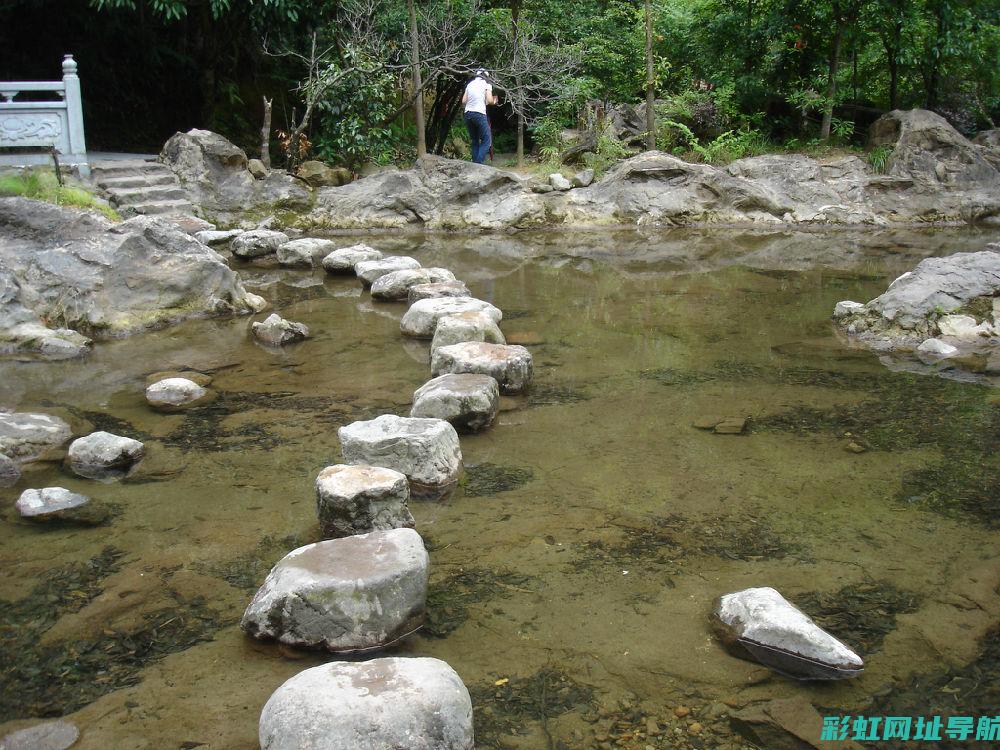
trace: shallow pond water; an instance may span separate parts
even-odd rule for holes
[[[527,396],[506,398],[497,425],[482,435],[461,437],[467,474],[447,502],[411,504],[433,561],[428,626],[393,653],[434,655],[451,663],[473,692],[479,747],[745,747],[727,715],[759,700],[800,695],[827,713],[985,713],[996,695],[996,644],[983,638],[997,621],[1000,410],[995,387],[894,371],[838,338],[828,317],[839,299],[868,300],[925,256],[980,249],[999,234],[957,229],[936,231],[752,232],[729,230],[473,236],[384,234],[357,239],[454,270],[478,296],[504,309],[504,334],[533,351],[536,380]],[[429,377],[428,344],[400,338],[401,305],[372,303],[357,281],[262,265],[233,264],[284,317],[308,324],[315,337],[275,352],[248,339],[248,320],[197,320],[130,339],[101,343],[86,360],[57,363],[0,362],[0,406],[63,415],[79,433],[101,428],[145,440],[148,456],[126,480],[104,484],[73,477],[55,463],[31,465],[15,488],[0,491],[5,513],[0,530],[0,734],[32,717],[69,715],[83,730],[79,748],[255,748],[258,713],[273,689],[295,673],[324,659],[245,639],[235,623],[271,565],[291,548],[318,538],[312,482],[323,467],[339,461],[336,427],[383,413],[408,413],[412,392]],[[751,585],[773,585],[866,657],[868,670],[857,680],[829,685],[794,682],[727,654],[711,636],[709,613],[718,595]],[[12,504],[24,488],[56,484],[112,503],[116,518],[99,528],[38,528],[15,521]],[[211,374],[218,399],[204,407],[173,416],[152,412],[142,398],[147,374],[183,367]],[[709,417],[750,418],[746,435],[715,435],[692,425]]]

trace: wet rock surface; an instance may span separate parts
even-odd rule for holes
[[[160,380],[146,387],[145,395],[147,402],[155,408],[166,410],[182,409],[203,403],[209,395],[208,390],[192,380],[184,377],[173,377]]]
[[[411,417],[444,419],[453,425],[457,430],[475,432],[489,427],[496,417],[499,407],[499,385],[492,376],[478,374],[446,374],[433,379],[414,392]]]
[[[436,348],[432,354],[432,373],[436,376],[448,373],[458,374],[467,373],[487,375],[496,379],[503,394],[514,394],[523,392],[531,383],[533,368],[532,356],[526,348],[516,345],[502,345],[479,342],[467,342]]]
[[[375,281],[383,276],[396,271],[417,269],[422,266],[417,260],[408,256],[387,256],[379,259],[357,261],[354,266],[355,273],[366,287],[371,287]]]
[[[250,327],[254,337],[266,345],[278,347],[304,340],[309,337],[309,329],[304,324],[285,320],[274,312],[262,322],[253,322]]]
[[[344,458],[347,463],[383,466],[404,473],[411,482],[411,494],[415,497],[439,498],[448,494],[457,483],[462,467],[462,455],[457,434],[452,425],[442,419],[409,418],[392,415],[383,415],[372,420],[355,422],[338,430]]]
[[[506,340],[494,318],[485,311],[449,314],[439,318],[434,331],[431,347],[432,351],[443,346],[467,342],[483,342],[495,344],[506,344]]]
[[[274,639],[288,645],[339,652],[369,651],[384,647],[415,631],[423,621],[428,577],[428,557],[419,534],[411,529],[392,529],[319,542],[292,551],[274,567],[243,615],[241,628],[256,638]]]
[[[844,644],[820,628],[815,623],[772,588],[764,587],[748,589],[720,597],[714,612],[716,631],[724,645],[738,655],[756,660],[780,672],[803,679],[839,679],[857,676],[865,668],[862,659]]]
[[[15,504],[15,508],[20,517],[25,520],[38,523],[61,522],[84,525],[97,525],[107,520],[109,516],[109,509],[86,496],[58,487],[51,487],[40,489],[28,489],[23,492]]]
[[[316,479],[317,511],[321,527],[326,536],[347,536],[397,528],[409,528],[414,526],[414,520],[408,508],[409,488],[407,477],[398,471],[377,466],[359,465],[334,465],[322,470]]]
[[[99,431],[73,441],[68,448],[67,463],[74,472],[82,476],[95,478],[106,470],[127,468],[140,460],[145,455],[145,446],[140,441],[102,431]]]
[[[382,750],[386,748],[406,748],[410,750],[470,750],[474,747],[472,705],[468,691],[455,671],[443,661],[426,657],[391,657],[359,662],[335,662],[305,670],[283,684],[269,699],[260,716],[259,740],[262,750],[300,750],[306,746],[321,750]]]
[[[732,728],[759,747],[778,750],[785,748],[800,750],[831,748],[831,750],[861,750],[861,745],[850,740],[840,741],[822,740],[823,717],[804,696],[772,700],[737,712],[730,719]]]
[[[327,272],[333,274],[353,274],[357,263],[364,261],[380,260],[384,257],[382,252],[364,244],[360,244],[335,250],[323,258],[322,265]]]
[[[410,288],[419,284],[432,284],[456,281],[454,274],[450,270],[443,268],[420,268],[418,269],[405,269],[386,274],[382,276],[373,282],[370,290],[373,298],[388,301],[402,301],[408,299]]]
[[[19,465],[15,461],[4,454],[0,453],[0,488],[10,487],[16,484],[21,475],[21,471]]]
[[[315,238],[303,238],[289,241],[279,246],[276,251],[276,256],[279,264],[289,267],[306,268],[311,268],[336,249],[336,243],[330,240]]]
[[[196,232],[194,236],[197,240],[208,246],[212,247],[224,245],[242,234],[244,230],[238,229],[230,230],[204,230]]]
[[[69,425],[61,419],[52,415],[0,411],[0,452],[9,458],[23,463],[37,459],[45,455],[48,451],[61,446],[71,437],[71,431]]]
[[[5,750],[67,750],[75,744],[80,735],[79,729],[72,723],[65,721],[51,721],[11,733],[0,739],[0,749]]]
[[[464,283],[460,281],[450,281],[437,283],[417,284],[409,288],[407,299],[408,304],[411,305],[420,300],[447,297],[472,297],[471,293]]]
[[[262,257],[276,253],[278,248],[290,242],[288,235],[282,232],[268,229],[256,229],[244,232],[234,239],[231,244],[233,254],[244,259],[250,259]]]
[[[468,312],[482,312],[497,323],[502,319],[502,312],[490,303],[473,298],[436,298],[421,300],[410,306],[400,322],[400,329],[404,335],[419,338],[431,339],[434,335],[438,320],[444,316]]]

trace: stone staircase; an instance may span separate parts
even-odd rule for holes
[[[91,162],[92,180],[116,209],[124,215],[142,214],[151,215],[161,215],[194,214],[194,209],[185,190],[181,186],[174,173],[166,166],[156,161],[137,159],[116,159]]]

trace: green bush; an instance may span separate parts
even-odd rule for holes
[[[40,200],[59,205],[98,211],[113,221],[121,221],[117,212],[90,192],[81,187],[60,186],[54,174],[29,171],[21,174],[0,177],[0,196],[18,196]]]
[[[883,144],[872,149],[867,156],[867,161],[873,172],[877,174],[885,174],[889,168],[891,158],[894,152],[894,146],[887,144]]]

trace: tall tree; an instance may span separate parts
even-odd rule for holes
[[[653,29],[651,0],[645,0],[645,46],[646,68],[646,144],[647,150],[654,150],[656,146],[655,121],[655,111],[654,107],[655,97],[655,85],[653,47]]]
[[[414,4],[414,0],[407,0],[411,49],[411,56],[410,60],[412,75],[413,99],[413,107],[417,141],[416,148],[418,158],[422,157],[427,155],[423,102],[423,86],[421,81],[420,58],[420,50],[417,21]]]

